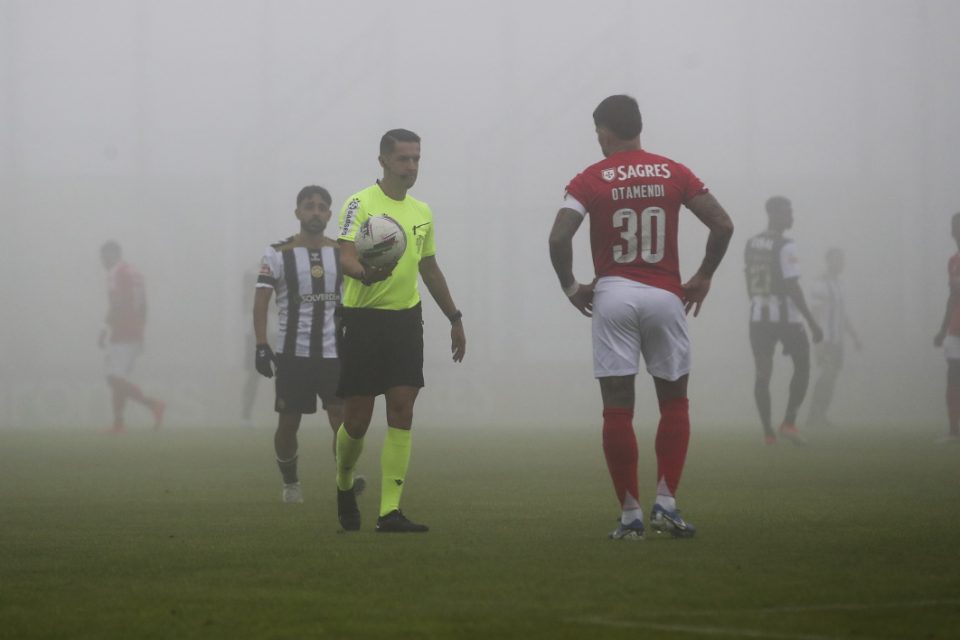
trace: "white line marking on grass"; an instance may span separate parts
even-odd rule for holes
[[[942,606],[960,605],[960,600],[924,600],[920,601],[910,601],[886,603],[832,604],[801,606],[794,606],[774,607],[762,609],[742,610],[749,613],[758,612],[771,612],[778,613],[824,611],[849,611],[897,608],[916,608]]]
[[[837,611],[867,611],[883,609],[902,609],[947,606],[960,606],[960,600],[952,599],[927,600],[881,603],[840,603],[817,605],[791,606],[745,609],[706,610],[639,614],[641,618],[700,616],[725,616],[749,614],[803,613]],[[644,629],[681,632],[698,635],[739,637],[748,638],[768,638],[780,640],[840,640],[837,637],[805,634],[787,634],[760,630],[731,627],[679,625],[642,621],[631,621],[615,620],[599,617],[567,618],[568,622],[610,627]]]
[[[695,626],[609,620],[601,618],[584,618],[568,619],[571,622],[621,628],[648,629],[652,630],[681,632],[700,635],[733,637],[738,638],[767,638],[781,640],[841,640],[840,637],[803,634],[786,634],[763,630],[747,629],[736,627]]]
[[[824,611],[866,611],[882,609],[897,609],[948,606],[960,606],[960,600],[952,599],[936,599],[932,600],[909,601],[882,603],[829,603],[818,605],[804,605],[741,609],[701,610],[674,612],[654,612],[637,614],[641,617],[648,618],[663,617],[703,616],[746,614],[802,613]]]

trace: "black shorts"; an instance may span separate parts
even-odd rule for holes
[[[772,359],[777,342],[783,342],[783,354],[801,358],[809,356],[809,345],[804,326],[799,323],[750,322],[750,341],[754,356],[758,359]]]
[[[318,396],[321,400],[323,409],[327,409],[329,405],[341,405],[342,401],[336,394],[340,371],[340,361],[335,358],[313,358],[289,356],[279,353],[276,375],[276,394],[275,409],[277,413],[292,414],[316,414]]]
[[[339,350],[341,365],[341,375],[337,394],[341,397],[381,395],[389,388],[400,386],[423,387],[423,326],[421,304],[400,311],[345,307],[341,308],[341,317]]]

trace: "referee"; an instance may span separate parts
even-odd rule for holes
[[[411,521],[398,509],[410,457],[413,408],[419,391],[423,386],[423,326],[417,278],[421,277],[431,295],[451,323],[451,348],[453,360],[459,363],[464,357],[466,342],[461,312],[457,309],[435,256],[433,216],[428,205],[406,194],[417,180],[420,157],[420,137],[406,129],[393,129],[381,137],[379,161],[384,175],[377,183],[348,198],[340,214],[340,262],[344,277],[341,337],[341,375],[337,394],[345,399],[344,420],[336,438],[338,517],[343,530],[351,531],[360,529],[360,515],[353,490],[355,465],[361,453],[372,416],[376,395],[385,395],[387,431],[381,457],[381,500],[376,532],[426,532],[429,527]],[[353,241],[360,226],[369,216],[388,214],[402,226],[407,238],[406,250],[395,264],[378,269],[361,263]]]

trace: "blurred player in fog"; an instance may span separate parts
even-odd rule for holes
[[[557,213],[549,241],[551,260],[563,290],[574,307],[592,319],[594,372],[599,381],[603,405],[603,451],[622,512],[617,527],[609,536],[613,539],[643,538],[644,532],[643,512],[639,502],[637,470],[638,452],[634,427],[635,381],[641,355],[654,382],[661,413],[656,437],[657,475],[656,497],[649,517],[653,529],[683,538],[692,537],[697,529],[680,516],[675,497],[685,462],[690,432],[687,386],[691,362],[686,312],[697,314],[710,289],[712,276],[724,255],[733,231],[733,223],[718,201],[685,165],[641,149],[642,118],[636,100],[623,94],[605,98],[593,113],[599,145],[605,159],[588,167],[568,184],[561,209]],[[680,208],[682,204],[709,228],[705,257],[697,271],[686,284],[681,284],[677,243]],[[573,238],[585,217],[590,218],[590,236],[596,279],[588,285],[578,284],[573,275]]]
[[[949,425],[947,434],[942,438],[942,442],[960,442],[960,213],[955,213],[951,221],[951,232],[959,251],[950,257],[948,264],[948,275],[949,291],[946,308],[941,327],[935,338],[934,343],[937,347],[943,346],[948,365],[946,397]]]
[[[131,264],[123,260],[121,246],[111,239],[103,244],[100,251],[101,261],[107,272],[108,306],[105,326],[100,334],[99,345],[105,352],[106,376],[112,397],[113,425],[104,432],[122,434],[125,430],[124,412],[128,398],[149,409],[153,417],[153,425],[155,430],[161,426],[165,409],[165,402],[145,395],[139,387],[129,379],[137,358],[143,350],[144,334],[147,307],[143,277]]]
[[[775,350],[778,342],[783,343],[783,352],[792,358],[794,370],[790,383],[788,400],[784,419],[779,430],[780,434],[797,444],[804,442],[796,427],[796,418],[809,384],[810,360],[810,347],[802,321],[807,320],[814,343],[819,343],[822,337],[821,329],[808,308],[799,281],[799,263],[796,244],[792,239],[784,237],[784,232],[793,226],[793,212],[791,202],[783,196],[773,196],[766,203],[768,226],[765,231],[749,239],[745,249],[745,276],[751,306],[749,335],[755,362],[755,400],[761,420],[766,444],[771,445],[777,441],[772,425],[770,384]]]
[[[254,295],[253,322],[256,343],[254,361],[256,370],[265,377],[273,377],[276,368],[276,393],[275,408],[279,418],[274,440],[277,463],[283,480],[282,500],[287,503],[302,503],[303,497],[298,475],[298,432],[303,414],[315,414],[319,396],[334,434],[343,420],[343,402],[336,394],[340,370],[338,355],[336,310],[341,298],[342,279],[337,243],[323,234],[331,217],[331,196],[324,187],[307,185],[297,194],[295,214],[300,223],[300,233],[267,247],[263,257]],[[278,310],[277,349],[275,355],[267,339],[267,318],[269,302],[275,291]],[[362,492],[365,480],[353,489]]]
[[[861,348],[861,344],[847,314],[844,293],[840,277],[844,268],[844,254],[842,249],[834,247],[829,249],[826,254],[826,273],[815,282],[810,291],[812,312],[823,332],[823,339],[814,349],[815,360],[818,366],[818,375],[813,388],[807,423],[812,426],[832,426],[827,417],[827,411],[834,395],[837,379],[844,360],[845,340],[848,335],[858,352]]]

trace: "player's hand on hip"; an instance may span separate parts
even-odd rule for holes
[[[687,282],[682,285],[683,293],[683,301],[686,314],[689,314],[692,308],[694,317],[697,317],[703,302],[709,292],[711,285],[711,278],[698,273],[693,275]]]
[[[265,377],[270,378],[274,377],[274,367],[278,364],[278,360],[271,348],[269,344],[264,343],[256,345],[255,360],[255,367],[258,372]]]
[[[451,326],[451,347],[452,357],[455,362],[462,362],[465,354],[466,342],[465,334],[462,322],[458,320]]]
[[[569,297],[570,302],[586,317],[592,317],[592,304],[594,293],[594,289],[595,281],[588,284],[580,284],[577,290],[573,295]]]

